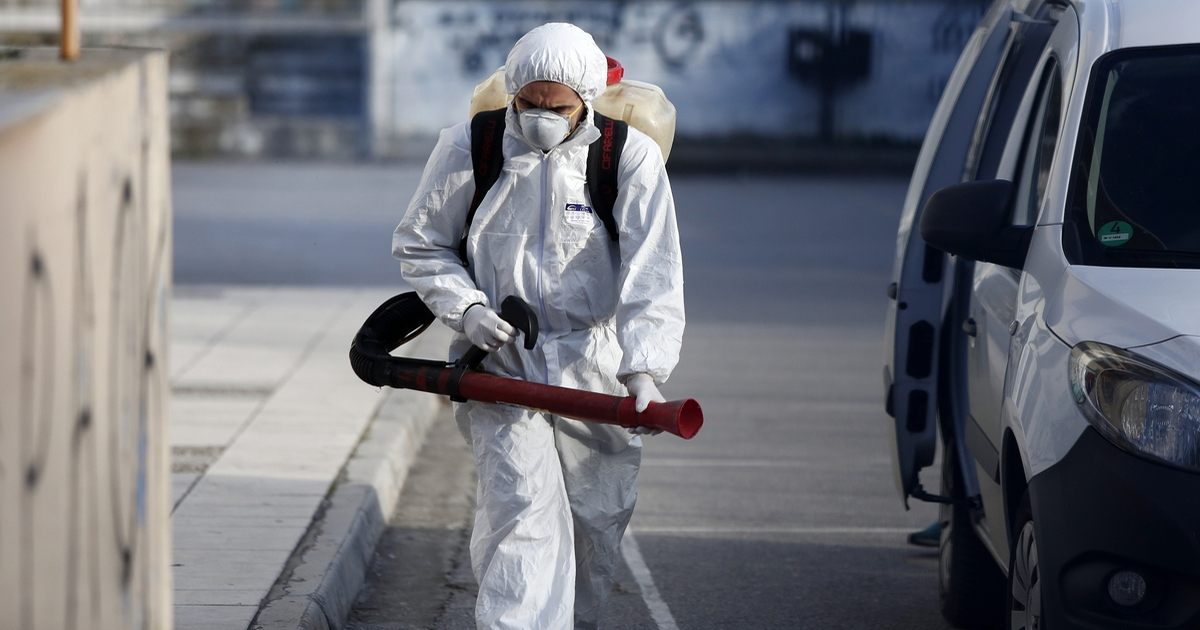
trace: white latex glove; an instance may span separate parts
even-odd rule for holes
[[[496,311],[480,304],[469,306],[463,317],[463,331],[471,342],[476,346],[489,352],[493,352],[514,339],[517,331],[514,327],[502,319]]]
[[[637,373],[627,379],[625,385],[630,395],[636,398],[635,408],[638,413],[645,412],[650,402],[666,402],[650,375],[645,373]],[[628,430],[633,434],[654,435],[661,433],[662,429],[654,429],[647,427],[634,427]]]

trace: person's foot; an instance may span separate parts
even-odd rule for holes
[[[922,530],[908,534],[907,543],[917,546],[926,547],[936,547],[940,544],[941,526],[940,521],[936,521]]]

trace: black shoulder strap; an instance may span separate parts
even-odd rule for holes
[[[599,217],[609,233],[611,239],[616,242],[619,237],[614,216],[614,209],[618,194],[618,170],[622,150],[628,136],[628,126],[626,122],[609,118],[597,112],[595,116],[595,123],[602,135],[590,145],[587,166],[587,183],[592,202]]]
[[[506,108],[480,112],[474,116],[471,122],[471,150],[475,192],[467,216],[459,246],[459,255],[464,266],[468,265],[467,254],[467,239],[473,218],[484,197],[497,180],[503,167],[503,153],[502,148],[505,125]]]
[[[586,179],[593,205],[613,241],[618,241],[619,235],[614,216],[614,209],[618,193],[618,170],[621,154],[628,135],[628,123],[595,113],[595,123],[602,135],[589,146]],[[484,197],[497,180],[503,166],[502,138],[504,134],[506,109],[479,112],[471,121],[471,147],[473,171],[476,190],[469,209],[459,245],[459,254],[463,264],[467,265],[467,239],[474,216]]]

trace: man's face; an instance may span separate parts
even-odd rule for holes
[[[584,108],[580,107],[582,100],[573,89],[563,84],[549,81],[534,81],[523,87],[516,95],[514,101],[519,112],[528,109],[544,109],[552,111],[564,116],[570,116],[571,129],[574,129],[583,116]]]

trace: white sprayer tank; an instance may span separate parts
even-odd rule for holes
[[[651,137],[658,145],[665,161],[669,156],[673,143],[676,121],[676,110],[660,88],[649,83],[623,79],[624,68],[612,58],[608,58],[609,66],[607,90],[592,103],[596,111],[611,118],[622,120]],[[470,106],[470,118],[480,112],[506,107],[512,98],[504,91],[504,67],[502,66],[475,88]]]

